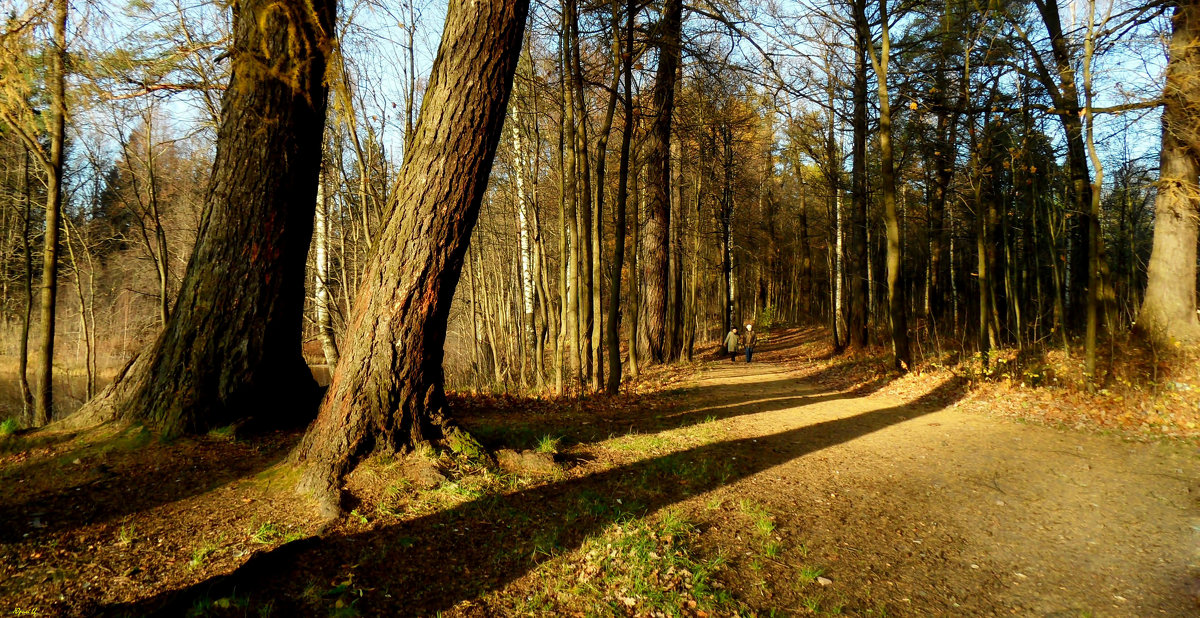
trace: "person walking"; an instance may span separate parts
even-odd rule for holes
[[[746,324],[746,330],[743,339],[743,345],[745,352],[746,363],[750,363],[752,359],[752,356],[757,339],[757,333],[753,331],[753,324]]]
[[[732,327],[724,341],[727,352],[729,354],[731,362],[736,362],[738,340],[737,329]]]

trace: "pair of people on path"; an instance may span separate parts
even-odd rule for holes
[[[753,329],[753,324],[745,324],[746,329],[740,340],[744,349],[747,364],[751,362],[754,349],[757,339],[757,334]],[[736,327],[730,330],[724,342],[732,363],[736,361],[739,338]]]

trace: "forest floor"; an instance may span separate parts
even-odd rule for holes
[[[714,359],[656,370],[620,397],[569,402],[500,396],[456,398],[460,421],[490,446],[510,448],[503,469],[433,454],[368,460],[347,481],[355,508],[342,520],[319,525],[311,504],[293,494],[294,473],[283,463],[297,433],[244,438],[223,432],[164,444],[138,428],[108,429],[83,435],[21,434],[0,443],[0,615],[82,615],[495,615],[888,615],[1182,616],[1200,612],[1200,452],[1193,437],[1159,437],[1163,431],[1097,431],[1102,422],[1069,429],[1028,418],[1062,424],[1060,396],[980,384],[949,371],[899,378],[863,360],[829,356],[817,330],[791,330],[765,341],[753,364]]]

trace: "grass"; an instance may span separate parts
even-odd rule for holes
[[[825,571],[823,568],[809,565],[801,568],[798,574],[799,581],[806,585],[815,582],[817,578],[823,575]]]
[[[118,534],[118,543],[121,545],[129,545],[133,543],[136,538],[136,526],[132,524],[127,525],[121,525]]]
[[[740,505],[742,512],[750,517],[756,532],[763,537],[767,537],[775,531],[776,525],[770,513],[762,506],[750,500],[741,500]]]
[[[188,564],[190,568],[194,569],[200,567],[213,555],[218,551],[217,545],[209,543],[205,543],[193,550],[191,559]]]
[[[271,544],[286,537],[285,533],[280,527],[270,522],[264,522],[250,533],[251,540],[260,544]]]
[[[235,425],[228,425],[215,428],[208,432],[208,437],[224,441],[232,442],[237,440]]]
[[[677,616],[694,615],[699,611],[734,614],[741,609],[716,577],[726,563],[721,556],[706,558],[697,554],[693,546],[699,531],[678,509],[667,509],[652,517],[638,517],[627,511],[616,515],[616,520],[599,533],[586,540],[578,551],[549,560],[538,571],[545,586],[544,593],[525,599],[525,609],[539,613],[569,613],[572,608],[584,609],[586,614],[600,616],[659,615]],[[598,495],[580,499],[579,510],[587,515],[601,510],[612,515],[613,506]],[[548,540],[538,538],[534,549],[543,548]]]
[[[540,453],[549,454],[556,454],[562,441],[562,438],[546,434],[539,439],[535,450]]]
[[[9,418],[0,423],[0,437],[6,437],[14,434],[19,428],[19,424],[15,418]]]

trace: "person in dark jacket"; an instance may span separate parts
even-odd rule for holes
[[[757,339],[757,333],[753,331],[753,324],[746,324],[746,330],[743,336],[743,345],[745,352],[746,362],[750,363],[752,359],[752,356]]]
[[[731,328],[725,339],[724,344],[732,362],[736,362],[738,341],[739,341],[736,328]]]

